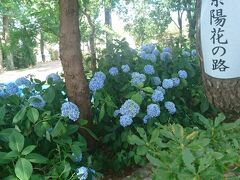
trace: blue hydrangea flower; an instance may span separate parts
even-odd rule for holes
[[[151,104],[147,106],[147,115],[151,118],[158,117],[160,114],[160,109],[158,105],[156,104]]]
[[[17,86],[30,87],[31,86],[31,82],[26,78],[25,77],[21,77],[19,78],[15,81],[15,82]]]
[[[160,55],[161,60],[163,61],[167,61],[172,59],[172,56],[170,52],[162,52]]]
[[[66,102],[62,104],[61,111],[62,114],[61,115],[65,117],[68,117],[70,120],[77,121],[80,115],[80,113],[79,109],[77,105],[71,102]]]
[[[128,115],[128,116],[133,118],[134,117],[138,114],[140,109],[139,105],[135,102],[133,100],[129,99],[130,100],[126,100],[124,104],[122,105],[120,109],[120,113],[123,115]]]
[[[167,103],[166,101],[164,105],[165,107],[168,111],[171,115],[172,114],[176,113],[176,108],[174,103],[169,101],[167,101]]]
[[[143,123],[146,124],[148,124],[146,123],[150,120],[150,116],[149,115],[145,115],[143,119]]]
[[[191,54],[194,58],[197,54],[197,53],[196,49],[193,49],[191,52]]]
[[[164,88],[160,86],[158,86],[157,89],[158,90],[162,92],[163,94],[164,96],[166,92]]]
[[[99,71],[100,72],[96,72],[94,75],[94,77],[98,79],[102,79],[104,81],[106,78],[106,76],[103,72]]]
[[[88,176],[88,168],[84,166],[83,166],[79,168],[78,168],[76,173],[78,177],[79,180],[87,180]]]
[[[141,51],[139,54],[139,57],[145,60],[147,59],[147,53],[146,55],[145,51]]]
[[[155,49],[155,45],[153,44],[145,44],[147,45],[142,45],[141,47],[141,51],[143,51],[150,54],[150,52],[151,54],[154,49]]]
[[[152,53],[153,54],[156,56],[159,56],[160,55],[160,51],[158,49],[154,49]]]
[[[172,88],[174,84],[173,85],[173,80],[171,79],[164,79],[162,83],[162,87],[165,89],[167,89]]]
[[[146,80],[146,76],[143,74],[141,74],[137,72],[134,72],[130,75],[132,76],[131,83],[133,86],[137,86],[145,82]]]
[[[74,155],[76,154],[72,153],[72,157],[75,163],[76,161],[78,163],[82,161],[82,153],[78,154],[80,155]]]
[[[149,54],[147,57],[147,59],[154,63],[157,61],[157,57],[153,54]]]
[[[154,90],[152,96],[151,97],[153,102],[160,102],[164,100],[164,93],[163,95],[162,91],[156,90]]]
[[[154,67],[151,65],[145,65],[144,68],[144,72],[149,75],[151,75],[155,73]]]
[[[4,91],[2,90],[0,90],[0,97],[5,97],[6,95]]]
[[[113,76],[116,76],[118,73],[118,68],[114,67],[111,67],[109,70],[109,74]]]
[[[127,115],[124,115],[120,117],[120,125],[124,127],[130,126],[133,122],[132,117],[131,117]]]
[[[95,76],[90,80],[89,85],[89,89],[94,92],[96,92],[98,90],[103,88],[104,86],[104,79],[103,79],[99,77],[95,77]]]
[[[166,47],[165,48],[164,47],[162,51],[164,52],[168,52],[171,53],[171,48],[167,47]]]
[[[183,79],[186,79],[188,75],[186,71],[185,70],[181,70],[178,72],[178,76]]]
[[[29,98],[28,102],[29,102],[31,107],[39,108],[43,108],[46,104],[46,103],[42,97],[43,96],[37,95],[35,96],[33,96]]]
[[[114,116],[115,118],[120,114],[120,110],[115,110],[113,114],[113,118]]]
[[[19,89],[17,85],[16,84],[11,82],[12,83],[8,83],[5,87],[5,90],[7,94],[13,95],[17,93],[18,93]]]
[[[183,51],[182,54],[183,57],[190,57],[191,55],[191,53],[187,51]]]
[[[173,78],[172,79],[174,88],[175,87],[177,87],[180,83],[180,79],[176,77],[175,77]]]
[[[130,69],[129,65],[125,64],[127,65],[122,65],[121,68],[124,73],[126,73],[130,71]]]
[[[152,80],[154,85],[159,86],[161,83],[161,79],[157,76],[155,77],[153,77]]]
[[[60,76],[59,75],[55,73],[53,73],[49,74],[46,78],[46,81],[49,81],[51,79],[54,83],[61,82],[62,81]]]

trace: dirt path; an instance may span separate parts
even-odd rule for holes
[[[0,83],[3,83],[15,81],[17,78],[29,75],[30,74],[35,76],[33,77],[41,80],[45,80],[46,76],[51,73],[63,72],[62,71],[62,66],[60,61],[50,61],[52,62],[39,63],[35,66],[31,68],[23,69],[19,70],[7,71],[0,74]]]

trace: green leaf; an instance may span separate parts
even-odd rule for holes
[[[139,105],[143,104],[142,103],[142,96],[138,93],[135,94],[130,98]]]
[[[200,107],[200,109],[202,113],[206,112],[209,108],[209,101],[208,103],[207,99],[203,99],[205,100],[202,100]]]
[[[79,122],[80,126],[84,126],[88,124],[88,120],[82,119],[81,118]]]
[[[206,127],[204,128],[211,129],[212,126],[211,125],[210,120],[206,118],[202,115],[199,113],[194,113],[195,117],[196,115],[200,121],[200,122]]]
[[[141,138],[143,138],[144,141],[147,141],[147,136],[145,130],[143,128],[139,128],[138,126],[137,131],[139,134]]]
[[[182,152],[182,157],[183,161],[186,166],[188,170],[195,174],[196,171],[194,166],[191,164],[194,162],[195,158],[189,149],[184,149]]]
[[[47,164],[48,163],[48,159],[45,157],[39,154],[35,153],[30,153],[32,154],[28,154],[25,158],[29,160],[30,162],[34,163],[43,164]]]
[[[27,112],[27,116],[30,121],[34,123],[36,123],[37,122],[39,118],[39,114],[38,110],[34,108],[30,108]]]
[[[9,145],[10,149],[14,151],[21,152],[24,146],[24,136],[21,134],[17,132],[14,132],[10,135],[9,140]]]
[[[17,123],[23,119],[26,113],[26,107],[23,108],[15,115],[13,119],[13,123]]]
[[[99,120],[100,122],[103,118],[105,114],[105,105],[104,103],[101,107],[101,109],[99,115]]]
[[[28,147],[24,148],[21,154],[24,155],[26,155],[32,152],[36,147],[35,145],[29,145],[31,146],[26,146]]]
[[[79,127],[82,129],[86,130],[95,140],[99,141],[99,140],[95,134],[89,129],[84,127]]]
[[[146,88],[142,88],[142,90],[148,93],[153,93],[153,89],[150,87],[144,87]]]
[[[141,156],[145,155],[148,151],[148,148],[145,146],[138,146],[137,148],[137,152],[136,153]]]
[[[146,155],[146,156],[150,163],[155,166],[159,167],[161,163],[162,162],[158,159],[149,154]]]
[[[224,114],[222,113],[218,114],[218,115],[215,119],[214,126],[216,127],[220,125],[225,119],[226,118]]]
[[[20,158],[17,162],[15,168],[15,173],[17,177],[21,180],[26,180],[30,179],[31,176],[33,171],[32,164],[27,160],[23,158]]]
[[[130,135],[132,136],[129,136],[128,140],[130,144],[134,145],[135,144],[140,146],[141,145],[145,145],[145,142],[139,138],[139,137],[135,135]]]
[[[51,134],[53,138],[54,137],[58,137],[66,133],[66,129],[62,122],[61,121],[60,119],[55,126]]]
[[[50,87],[47,89],[46,90],[43,97],[46,102],[51,103],[52,103],[55,97],[55,95],[56,95],[53,87]]]

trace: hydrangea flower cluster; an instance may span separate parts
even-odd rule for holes
[[[197,56],[197,52],[196,49],[193,49],[191,52],[192,57],[193,57]]]
[[[96,173],[95,170],[87,168],[88,167],[83,166],[81,167],[76,170],[76,174],[77,174],[79,180],[85,180],[89,179],[89,173],[95,174]],[[93,177],[92,180],[94,179]]]
[[[130,99],[126,101],[125,102],[121,107],[120,109],[120,113],[122,116],[120,118],[120,125],[124,127],[131,125],[133,121],[132,118],[134,118],[139,112],[140,108],[138,104],[133,101],[133,100]]]
[[[115,110],[113,114],[113,118],[114,116],[115,118],[120,114],[120,110]]]
[[[134,117],[139,113],[140,108],[138,104],[132,100],[130,99],[129,99],[125,101],[123,105],[122,105],[120,109],[120,113],[123,115],[128,115],[128,116],[133,118]]]
[[[122,65],[121,68],[124,73],[126,73],[130,71],[130,69],[129,65],[125,64],[127,65]]]
[[[37,95],[35,96],[33,96],[29,98],[28,102],[29,102],[31,107],[39,108],[43,108],[46,104],[46,103],[42,97],[43,96]]]
[[[176,87],[180,84],[180,79],[177,77],[173,77],[175,78],[171,78],[173,82],[173,86]]]
[[[77,105],[71,102],[66,102],[62,104],[61,111],[62,114],[61,115],[65,117],[67,117],[71,120],[73,121],[77,121],[80,115],[80,113],[79,109]]]
[[[188,75],[186,71],[185,70],[181,70],[178,72],[178,76],[183,79],[186,79]]]
[[[187,51],[183,51],[182,54],[183,57],[187,57],[186,58],[191,56],[191,53]]]
[[[145,115],[143,119],[143,123],[146,124],[147,124],[148,120],[150,120],[150,116],[149,115]]]
[[[160,78],[156,76],[157,77],[153,77],[152,80],[152,81],[155,86],[159,86],[161,83],[161,79]]]
[[[158,86],[157,89],[158,90],[162,92],[163,94],[164,96],[166,92],[164,88],[160,86]]]
[[[163,92],[158,90],[154,90],[152,96],[151,97],[153,102],[162,102],[164,100],[164,96]]]
[[[109,74],[113,76],[116,76],[119,72],[117,67],[111,67],[109,70]]]
[[[174,84],[172,79],[164,79],[162,83],[162,87],[165,89],[168,89],[173,88]]]
[[[54,83],[61,82],[62,81],[60,76],[59,75],[55,73],[53,73],[49,74],[46,78],[46,81],[49,81],[51,79]]]
[[[161,53],[160,56],[161,60],[163,61],[167,61],[172,59],[172,56],[170,52],[165,52],[165,51]]]
[[[133,86],[137,86],[145,82],[146,80],[146,76],[143,74],[141,74],[137,72],[133,72],[131,75],[132,79],[131,78],[131,83]]]
[[[144,68],[144,72],[149,75],[151,75],[155,73],[154,67],[151,65],[145,65]]]
[[[28,79],[24,77],[19,77],[21,78],[18,78],[15,82],[17,86],[30,87],[31,87],[31,83]]]
[[[165,107],[168,111],[171,115],[172,114],[176,113],[176,108],[174,103],[169,101],[167,101],[167,103],[166,101],[164,105]]]
[[[166,52],[172,53],[170,52],[172,51],[170,47],[167,47],[163,48],[164,49],[161,51]]]
[[[120,117],[120,124],[122,127],[126,127],[131,125],[133,123],[133,119],[129,116],[128,115],[124,115]]]
[[[106,78],[106,76],[103,72],[99,71],[101,72],[96,72],[91,80],[90,79],[89,85],[89,89],[94,92],[96,92],[98,90],[103,88],[104,87],[104,83]]]
[[[147,106],[147,115],[151,118],[158,117],[160,114],[160,109],[158,105],[156,104],[151,104]]]
[[[159,51],[154,44],[145,44],[147,45],[143,45],[141,48],[141,51],[139,55],[142,59],[146,60],[150,60],[152,62],[156,62],[157,60],[157,55],[158,57],[160,53]]]
[[[17,85],[15,83],[11,82],[12,83],[8,83],[5,87],[6,93],[10,95],[13,95],[18,93],[19,89]]]

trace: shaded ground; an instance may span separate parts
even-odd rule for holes
[[[60,61],[50,61],[52,62],[39,63],[35,66],[31,68],[17,70],[9,71],[4,72],[0,74],[0,83],[11,82],[16,80],[17,78],[30,75],[34,75],[34,79],[35,78],[42,80],[45,80],[46,76],[51,73],[63,72],[62,71],[62,66]]]

